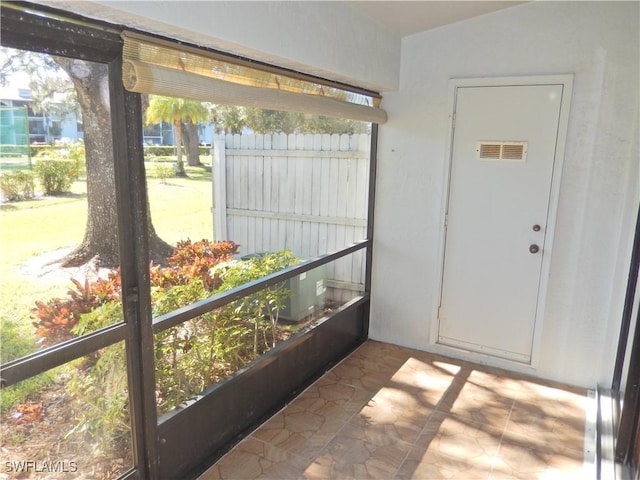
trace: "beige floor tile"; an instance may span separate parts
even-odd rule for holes
[[[375,392],[391,378],[398,368],[382,364],[377,361],[351,356],[339,364],[331,370],[324,376],[323,380],[328,383],[340,383],[353,386],[368,391]]]
[[[501,479],[535,480],[542,479],[582,480],[584,475],[583,466],[583,452],[564,448],[559,443],[539,448],[531,445],[524,436],[519,442],[513,439],[504,438],[500,448],[489,478],[492,480]]]
[[[370,430],[354,425],[347,425],[329,444],[321,455],[307,469],[304,474],[304,478],[333,479],[391,479],[412,446],[408,443],[396,440],[384,434],[377,435]]]
[[[338,383],[331,383],[326,381],[320,380],[313,385],[304,392],[287,407],[287,410],[291,412],[302,410],[309,411],[322,416],[327,420],[338,421],[346,423],[371,399],[372,393],[349,385]]]
[[[340,430],[344,426],[343,422],[333,420],[311,412],[285,410],[272,418],[253,433],[252,437],[303,458],[312,458],[318,454]]]
[[[365,358],[372,361],[388,365],[396,368],[402,365],[413,354],[412,350],[390,344],[374,341],[367,341],[356,350],[352,355]]]
[[[496,393],[510,398],[517,397],[524,387],[528,382],[514,374],[509,377],[506,371],[485,367],[487,370],[480,370],[474,367],[467,378],[467,382],[490,390]]]
[[[405,461],[394,478],[400,480],[483,480],[488,478],[489,473],[489,468],[484,466],[479,467],[475,465],[474,460],[456,457],[449,457],[428,451],[419,458],[410,458]]]
[[[388,387],[383,387],[353,419],[351,423],[375,434],[382,434],[387,435],[391,438],[407,442],[414,442],[421,430],[428,420],[433,410],[416,396],[409,392]]]
[[[326,479],[513,480],[580,480],[584,479],[583,460],[585,413],[591,401],[583,390],[570,388],[550,382],[542,382],[511,373],[373,341],[368,341],[237,446],[200,478],[207,480],[265,479]]]
[[[526,437],[531,446],[541,448],[551,445],[557,445],[577,451],[582,451],[584,447],[584,440],[586,416],[585,411],[586,405],[573,394],[568,395],[561,392],[554,392],[552,397],[537,395],[520,396],[515,402],[506,427],[505,436],[510,437]]]
[[[398,472],[397,479],[466,479],[487,478],[498,451],[501,435],[501,431],[486,425],[476,423],[463,419],[435,412],[432,416],[404,462]]]
[[[309,462],[299,458],[279,448],[251,437],[249,437],[240,443],[205,473],[200,480],[245,480],[271,478],[276,479],[294,479],[299,477],[306,468]]]
[[[515,395],[509,396],[509,392],[496,392],[489,386],[479,385],[467,381],[462,384],[454,384],[443,396],[441,400],[436,406],[436,410],[478,423],[489,425],[496,428],[505,428],[514,402]]]
[[[458,377],[461,367],[451,364],[445,364],[438,362],[429,361],[425,359],[409,358],[393,375],[390,382],[399,388],[402,388],[414,391],[420,391],[431,390],[444,391],[453,383],[459,381]]]

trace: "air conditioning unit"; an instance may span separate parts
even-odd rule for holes
[[[292,323],[299,323],[324,308],[326,293],[326,266],[322,265],[311,270],[295,276],[287,280],[286,288],[291,291],[291,296],[288,298],[284,309],[280,311],[279,320]],[[243,255],[240,260],[248,260],[256,256],[265,255],[264,251],[250,254]]]
[[[280,320],[297,323],[302,321],[324,307],[325,303],[326,287],[326,270],[324,265],[298,275],[288,280],[287,288],[293,293],[287,301],[286,306],[280,313]]]

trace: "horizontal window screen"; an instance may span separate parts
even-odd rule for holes
[[[122,36],[124,41],[123,84],[128,91],[194,99],[218,104],[235,105],[275,110],[293,111],[338,117],[381,124],[387,121],[387,113],[377,107],[380,99],[373,96],[351,91],[293,76],[288,76],[279,71],[254,67],[245,62],[235,63],[218,55],[182,45],[125,31]]]

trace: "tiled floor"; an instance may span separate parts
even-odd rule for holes
[[[480,479],[571,479],[580,480],[594,478],[588,465],[584,465],[585,417],[594,402],[587,392],[520,377],[500,371],[378,342],[367,342],[239,444],[203,475],[200,480],[227,479],[422,479],[426,480],[455,479],[471,480]]]

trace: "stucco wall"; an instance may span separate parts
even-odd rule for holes
[[[383,103],[391,121],[380,129],[376,203],[371,330],[371,338],[427,350],[458,354],[434,344],[432,334],[438,300],[437,286],[440,274],[441,233],[449,107],[448,84],[451,77],[515,76],[574,73],[575,77],[555,237],[551,263],[547,305],[543,323],[536,375],[585,386],[610,383],[615,354],[633,224],[639,196],[638,161],[638,97],[639,73],[638,2],[536,2],[403,38],[399,92],[385,93]],[[497,365],[514,365],[488,360]]]
[[[90,17],[225,51],[281,66],[379,91],[398,88],[400,58],[400,39],[340,2],[310,1],[213,1],[183,0],[179,1],[55,0],[34,0],[39,3],[67,10]]]

